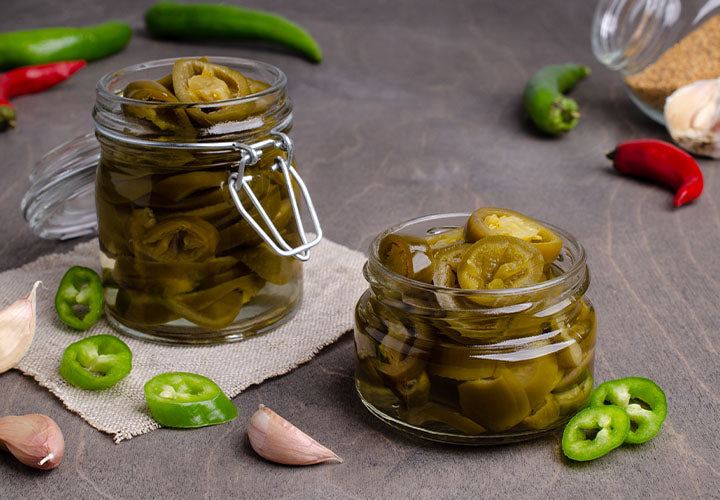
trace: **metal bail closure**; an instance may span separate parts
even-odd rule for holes
[[[310,195],[304,182],[292,164],[293,158],[293,141],[285,134],[274,130],[270,135],[274,137],[249,145],[234,142],[234,148],[240,152],[240,159],[236,165],[235,170],[230,173],[228,183],[231,196],[239,212],[268,246],[280,256],[292,256],[301,261],[307,261],[310,257],[310,248],[319,243],[322,238],[322,230],[313,204]],[[251,175],[245,176],[246,167],[255,165],[266,150],[279,149],[286,153],[287,158],[278,155],[271,169],[272,172],[280,171],[284,178],[298,232],[302,243],[294,248],[282,236],[263,207],[249,184],[252,179]],[[292,183],[293,179],[299,187],[313,225],[314,238],[309,242],[301,217],[300,208]],[[269,235],[249,213],[244,206],[238,194],[241,188],[244,191],[271,234]]]

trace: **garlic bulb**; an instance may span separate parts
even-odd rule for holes
[[[265,406],[260,405],[258,410],[253,414],[248,427],[248,435],[251,446],[261,456],[270,461],[290,465],[308,465],[328,461],[342,462],[343,460],[330,450],[316,441]]]
[[[679,88],[666,99],[664,110],[665,125],[674,141],[689,152],[710,157],[720,158],[720,79],[700,80]]]
[[[3,373],[16,365],[25,354],[29,348],[33,338],[35,330],[36,304],[36,289],[41,282],[37,280],[27,297],[19,299],[0,312],[0,373]]]
[[[64,440],[61,430],[52,418],[39,414],[31,414],[22,416],[8,416],[0,418],[0,448],[8,451],[24,464],[39,469],[51,469],[57,467],[61,462],[64,452]]]

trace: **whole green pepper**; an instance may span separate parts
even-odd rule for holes
[[[61,27],[9,32],[0,34],[0,71],[16,67],[68,60],[83,60],[90,61],[102,58],[114,53],[125,47],[131,37],[132,31],[128,24],[118,21],[110,21],[99,25],[84,27]]]
[[[164,1],[156,4],[147,11],[145,17],[146,28],[153,36],[175,39],[205,40],[210,39],[232,40],[237,39],[254,39],[274,42],[298,51],[313,62],[320,62],[323,54],[317,43],[307,31],[284,17],[267,12],[217,4],[189,4],[183,5]]]
[[[549,134],[556,135],[566,132],[575,127],[579,117],[578,105],[574,100],[563,95],[563,93],[572,89],[579,80],[590,74],[590,67],[574,64],[564,64],[562,65],[551,65],[541,68],[529,81],[524,89],[523,100],[524,107],[538,129]]]

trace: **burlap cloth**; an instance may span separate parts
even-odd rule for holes
[[[312,250],[312,258],[304,264],[304,298],[294,317],[287,323],[263,335],[234,343],[211,346],[174,346],[137,340],[115,331],[104,318],[89,331],[79,332],[66,327],[57,317],[53,304],[55,291],[63,274],[73,265],[82,265],[99,271],[98,242],[95,240],[77,245],[70,253],[48,255],[17,269],[0,273],[0,288],[4,291],[0,309],[27,294],[36,280],[41,280],[45,286],[38,288],[36,333],[30,349],[16,367],[58,397],[69,410],[79,415],[94,428],[112,435],[116,443],[161,427],[151,418],[144,399],[143,384],[154,375],[169,371],[186,371],[201,374],[214,380],[228,396],[233,397],[249,386],[287,372],[308,361],[325,346],[335,341],[353,326],[353,307],[367,285],[362,274],[363,254],[326,240]],[[73,342],[98,333],[111,333],[123,339],[133,352],[133,369],[127,377],[112,388],[101,391],[84,391],[70,385],[57,373],[63,350]]]

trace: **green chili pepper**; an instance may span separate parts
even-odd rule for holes
[[[667,404],[665,395],[661,388],[653,381],[643,377],[629,377],[605,382],[597,387],[591,396],[590,406],[615,405],[624,409],[630,417],[631,429],[625,441],[634,444],[646,442],[658,433],[667,415]]]
[[[97,273],[91,269],[79,266],[73,266],[66,272],[61,281],[55,297],[55,307],[59,317],[64,323],[72,328],[80,330],[86,330],[93,326],[101,317],[103,310],[103,291],[101,279]]]
[[[129,25],[119,21],[110,21],[99,25],[84,27],[61,27],[9,32],[0,34],[0,70],[8,69],[21,66],[34,65],[51,62],[80,59],[90,61],[102,58],[121,50],[128,42],[132,33]]]
[[[162,425],[170,427],[188,428],[219,424],[232,420],[238,415],[238,411],[232,402],[213,381],[206,377],[192,373],[182,372],[170,372],[157,375],[148,381],[144,386],[145,398],[153,418]]]
[[[111,387],[124,378],[130,373],[132,366],[132,354],[128,346],[120,339],[111,335],[95,335],[76,342],[67,347],[62,356],[59,373],[68,383],[85,390],[101,390]]]
[[[630,429],[630,421],[626,412],[620,407],[610,405],[586,408],[571,419],[565,428],[562,439],[562,450],[568,458],[578,461],[586,461],[598,458],[621,445],[625,440]]]
[[[146,12],[145,21],[148,31],[155,36],[174,39],[199,40],[215,39],[219,40],[254,39],[274,42],[298,51],[313,62],[320,62],[322,58],[321,50],[317,43],[307,31],[284,17],[267,12],[217,4],[177,4],[173,2],[158,2]]]
[[[574,128],[577,123],[579,116],[578,106],[574,100],[562,94],[572,89],[579,80],[590,74],[590,68],[575,64],[564,64],[562,65],[552,65],[541,68],[529,81],[524,90],[523,101],[525,109],[528,113],[538,129],[549,134],[558,135]]]

